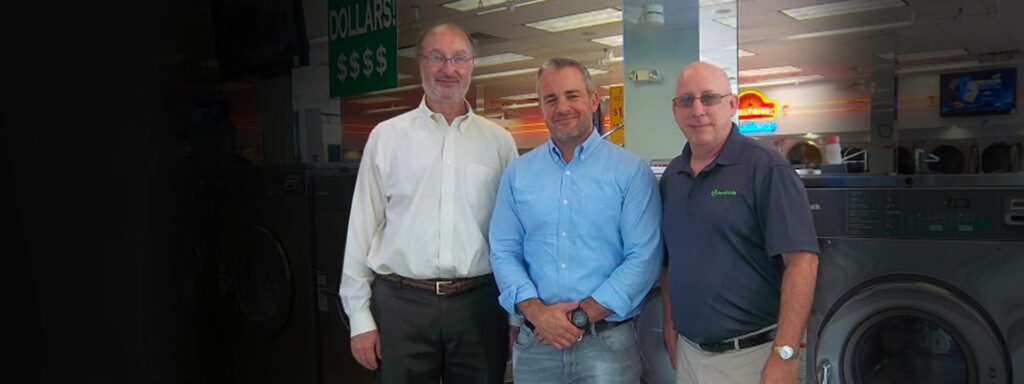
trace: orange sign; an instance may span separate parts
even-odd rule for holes
[[[614,127],[623,123],[624,119],[624,99],[623,86],[614,86],[609,88],[610,97],[609,102],[609,107],[610,125],[609,129]],[[624,128],[612,133],[609,137],[609,141],[620,146],[624,146]]]
[[[740,121],[773,119],[777,117],[778,113],[778,109],[775,101],[767,99],[762,93],[755,91],[744,91],[738,95],[739,106],[738,117]]]

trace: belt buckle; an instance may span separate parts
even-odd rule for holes
[[[436,281],[435,284],[435,291],[436,295],[447,295],[446,293],[442,293],[441,289],[444,286],[452,284],[452,281]]]

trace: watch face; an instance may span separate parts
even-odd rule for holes
[[[787,360],[793,357],[793,352],[794,354],[793,348],[787,345],[779,347],[776,348],[778,354],[783,360]]]
[[[578,309],[571,312],[571,323],[578,328],[582,328],[588,326],[588,316],[585,311]]]

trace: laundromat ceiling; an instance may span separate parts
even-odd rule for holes
[[[729,40],[736,37],[737,29],[715,20],[738,16],[738,47],[754,55],[740,55],[738,68],[730,68],[730,72],[755,69],[794,66],[800,73],[740,76],[740,84],[766,81],[782,77],[819,75],[821,80],[854,84],[864,82],[876,57],[897,55],[900,71],[939,70],[943,68],[964,68],[991,63],[1018,63],[1024,60],[1024,0],[894,0],[894,6],[855,13],[798,19],[784,12],[804,7],[834,2],[818,0],[739,0],[738,4],[713,0],[701,0],[701,25],[714,27],[702,36],[701,55],[713,61],[732,50]],[[525,72],[518,75],[475,80],[469,96],[471,103],[483,98],[488,113],[537,114],[525,97],[534,91],[533,73],[524,70],[537,67],[547,58],[557,55],[574,57],[592,67],[606,71],[593,77],[599,86],[623,83],[623,61],[605,60],[609,52],[615,59],[623,56],[623,46],[609,46],[593,40],[622,34],[623,21],[557,32],[527,27],[526,23],[585,12],[611,8],[622,12],[627,23],[639,13],[616,0],[514,0],[510,10],[506,1],[466,11],[442,6],[454,0],[399,1],[399,48],[413,47],[422,28],[441,22],[457,22],[479,40],[478,57],[509,53],[531,57],[521,61],[477,67],[475,76],[518,70]],[[340,113],[338,101],[327,98],[327,49],[326,0],[303,0],[310,47],[310,66],[293,70],[295,109],[316,107],[327,113]],[[422,91],[413,86],[404,91],[346,97],[340,103],[346,112],[390,108],[397,110],[417,104]],[[416,61],[411,57],[399,58],[400,86],[419,84]],[[654,1],[665,5],[666,23],[672,23],[671,14],[684,6],[678,1]],[[252,86],[238,81],[208,86],[212,90]],[[214,69],[211,48],[200,48],[207,57],[196,64]],[[523,108],[508,108],[514,104],[528,104]],[[878,36],[895,37],[887,41]],[[607,88],[598,89],[607,95]]]

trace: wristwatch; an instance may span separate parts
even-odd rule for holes
[[[779,346],[774,346],[773,349],[776,354],[783,360],[788,360],[794,357],[795,353],[794,348],[788,345],[783,345]]]
[[[590,325],[589,316],[582,308],[577,308],[570,313],[570,322],[576,327],[584,330]]]

